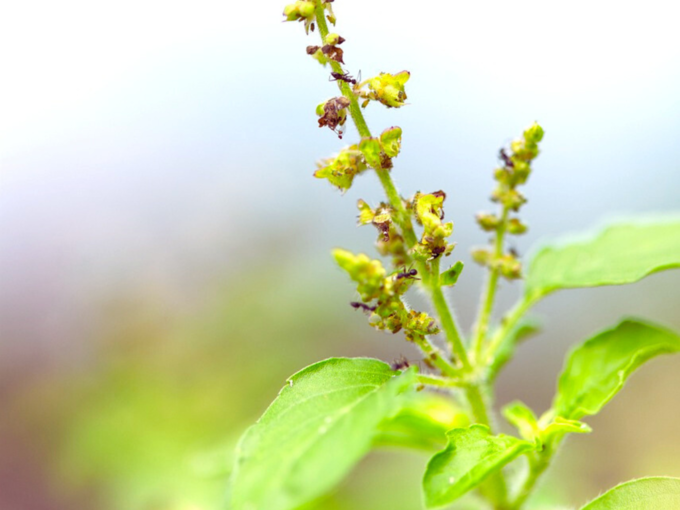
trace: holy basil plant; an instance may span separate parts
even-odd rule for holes
[[[601,411],[639,367],[657,356],[680,352],[680,337],[672,329],[640,319],[627,318],[596,333],[572,349],[559,376],[553,405],[540,415],[518,400],[504,407],[502,414],[517,434],[498,434],[493,405],[493,382],[520,342],[527,340],[540,326],[526,314],[537,301],[558,290],[633,283],[653,273],[680,267],[680,215],[615,221],[584,236],[571,236],[541,244],[524,264],[514,250],[507,248],[509,236],[522,235],[528,227],[518,214],[526,201],[521,189],[531,176],[545,130],[535,122],[506,147],[499,150],[492,195],[497,211],[478,213],[476,222],[492,238],[489,246],[474,248],[472,258],[489,270],[477,319],[470,335],[463,335],[441,289],[455,286],[463,270],[463,262],[443,263],[453,252],[453,223],[444,219],[445,192],[440,190],[404,197],[398,193],[391,176],[401,149],[402,129],[391,125],[374,137],[362,113],[372,103],[395,109],[405,104],[409,71],[385,72],[361,80],[350,75],[345,64],[344,37],[328,29],[336,22],[332,0],[300,0],[284,8],[285,21],[300,21],[308,34],[316,32],[318,39],[305,51],[337,86],[336,93],[316,107],[318,125],[342,139],[349,118],[359,134],[335,155],[319,161],[314,176],[345,192],[360,174],[375,173],[386,194],[382,202],[358,201],[359,224],[376,228],[378,259],[340,249],[333,251],[335,261],[356,285],[357,296],[348,304],[364,315],[372,328],[403,336],[422,351],[425,371],[402,360],[391,365],[372,358],[332,358],[309,366],[288,379],[276,399],[257,422],[245,432],[237,448],[229,490],[229,507],[233,510],[291,510],[303,507],[332,490],[371,449],[387,445],[414,448],[430,456],[422,479],[423,507],[429,509],[450,507],[468,493],[476,494],[480,509],[523,510],[542,473],[548,468],[567,435],[588,433],[591,429],[583,420]],[[587,504],[581,510],[667,510],[680,508],[680,479],[648,478],[622,484]],[[496,325],[491,320],[499,279],[524,281],[520,300]],[[404,299],[412,287],[420,288],[431,299],[432,311],[413,309]]]

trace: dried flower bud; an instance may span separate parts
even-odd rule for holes
[[[343,57],[343,50],[339,47],[327,44],[320,48],[324,55],[329,59],[335,61],[339,63],[344,64]]]
[[[347,117],[347,113],[346,109],[350,104],[350,100],[343,96],[338,96],[318,105],[316,109],[316,112],[320,117],[318,121],[319,127],[327,126],[341,138],[343,134],[336,129],[345,124]]]
[[[308,55],[310,55],[320,63],[321,65],[326,66],[328,63],[329,59],[325,56],[321,50],[321,47],[317,46],[307,46],[306,51]]]

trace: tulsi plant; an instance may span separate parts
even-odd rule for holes
[[[308,34],[316,32],[321,40],[305,49],[337,83],[338,94],[315,107],[319,125],[341,137],[350,118],[360,137],[331,157],[320,161],[314,176],[345,192],[361,173],[375,173],[385,190],[384,202],[358,201],[359,225],[373,225],[377,234],[376,248],[382,260],[340,249],[332,252],[336,262],[354,283],[360,300],[349,304],[366,315],[370,327],[403,336],[422,351],[425,371],[402,360],[392,364],[369,358],[331,358],[312,365],[291,376],[264,415],[241,437],[230,485],[230,505],[233,510],[292,510],[314,500],[333,488],[370,449],[384,444],[421,449],[431,455],[422,480],[424,508],[454,508],[458,499],[472,492],[479,509],[522,510],[568,434],[586,434],[592,429],[582,420],[599,412],[638,367],[655,356],[680,351],[680,336],[667,328],[630,317],[593,335],[568,354],[551,408],[539,415],[519,400],[502,408],[502,416],[517,430],[515,435],[498,434],[492,403],[494,381],[519,344],[536,331],[537,325],[526,316],[531,307],[549,294],[563,289],[632,283],[658,271],[680,267],[680,217],[668,217],[615,223],[586,236],[565,239],[541,246],[526,263],[508,246],[508,237],[522,235],[529,229],[519,214],[526,200],[521,189],[531,176],[545,130],[535,122],[499,153],[492,198],[497,210],[476,215],[479,227],[493,236],[489,246],[473,249],[473,259],[489,270],[475,326],[468,338],[462,333],[442,290],[455,285],[463,269],[463,262],[445,263],[454,252],[453,223],[444,219],[445,192],[440,190],[402,198],[393,182],[392,171],[401,148],[402,129],[389,126],[376,136],[368,129],[362,110],[374,102],[395,109],[405,105],[409,71],[382,73],[360,81],[345,69],[344,37],[328,30],[336,21],[331,0],[300,0],[284,7],[285,20],[302,22]],[[647,478],[623,484],[583,506],[581,510],[667,510],[680,508],[680,479]],[[495,324],[491,320],[499,280],[524,280],[520,301]],[[435,313],[411,309],[403,298],[412,286],[420,286],[430,298]]]

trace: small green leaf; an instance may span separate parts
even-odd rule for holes
[[[509,404],[503,408],[503,414],[509,423],[515,426],[518,430],[522,438],[528,441],[536,443],[537,449],[542,449],[544,445],[551,443],[556,437],[560,437],[568,433],[587,433],[591,432],[591,428],[584,423],[574,420],[568,420],[561,417],[556,417],[549,422],[550,417],[549,413],[538,420],[533,411],[520,401],[516,401]]]
[[[415,373],[412,369],[398,375],[386,364],[377,360],[365,358],[331,358],[308,367],[292,376],[274,401],[255,425],[246,431],[238,447],[231,488],[231,510],[250,510],[254,509],[283,510],[293,509],[321,495],[338,483],[359,460],[368,452],[380,422],[398,411],[402,394],[409,386],[414,387]]]
[[[368,164],[375,169],[382,169],[381,160],[381,148],[380,141],[376,138],[363,138],[359,145],[359,148]]]
[[[540,431],[537,418],[532,410],[523,403],[519,401],[515,401],[505,406],[502,410],[503,415],[509,423],[517,428],[520,433],[521,437],[528,441],[535,441],[540,434]]]
[[[667,477],[650,477],[627,482],[619,485],[582,507],[581,510],[676,510],[680,508],[680,479]]]
[[[589,433],[593,430],[586,424],[577,420],[570,420],[558,416],[553,419],[555,420],[541,430],[541,443],[546,444],[552,441],[556,437],[561,437],[568,433]]]
[[[591,338],[571,352],[564,370],[559,379],[557,393],[553,407],[559,416],[569,419],[579,419],[584,416],[595,414],[622,388],[629,375],[644,362],[655,356],[680,351],[680,337],[671,331],[655,325],[629,319],[610,329],[602,332]]]
[[[530,300],[537,300],[551,292],[561,289],[623,284],[632,283],[661,270],[680,267],[680,218],[676,217],[652,218],[611,225],[598,233],[584,238],[565,239],[540,248],[531,259],[528,266],[525,293]]]
[[[449,444],[444,450],[436,454],[428,463],[423,482],[424,495],[427,508],[435,508],[447,505],[477,486],[488,476],[497,471],[523,453],[534,449],[534,444],[509,436],[502,435],[492,436],[487,426],[477,424],[467,428],[453,429],[447,433]]]
[[[455,285],[459,277],[463,270],[464,266],[463,261],[457,261],[455,264],[445,271],[440,275],[440,284],[443,286],[451,286]]]

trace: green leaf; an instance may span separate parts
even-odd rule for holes
[[[453,429],[447,433],[449,444],[444,450],[436,454],[428,463],[423,482],[424,495],[427,508],[435,508],[447,505],[477,486],[488,476],[497,471],[523,453],[534,449],[534,444],[509,436],[502,435],[492,436],[487,426],[477,424],[467,428]]]
[[[321,495],[337,484],[369,450],[379,423],[399,410],[401,395],[409,386],[415,387],[415,372],[410,370],[398,375],[385,363],[378,360],[365,358],[332,358],[312,365],[293,375],[257,423],[246,431],[238,447],[231,488],[231,510],[283,510],[292,509]]]
[[[579,419],[584,416],[595,414],[620,390],[631,373],[644,362],[658,355],[680,351],[680,337],[670,330],[648,323],[627,319],[612,329],[606,330],[591,338],[571,352],[565,367],[559,379],[557,393],[553,407],[558,415],[568,419]]]
[[[446,432],[455,427],[465,427],[470,424],[467,413],[456,404],[452,400],[436,393],[426,392],[418,392],[405,394],[400,411],[393,417],[383,422],[379,427],[380,432],[373,443],[378,446],[402,446],[429,451],[438,451],[446,445],[447,439]]]
[[[521,437],[528,441],[534,441],[540,436],[540,429],[538,424],[538,420],[533,411],[523,403],[519,401],[515,401],[505,406],[502,410],[502,414],[510,424],[516,427],[520,433]]]
[[[455,264],[445,271],[440,275],[440,284],[443,286],[451,286],[455,285],[459,277],[463,270],[464,266],[463,261],[457,261]]]
[[[510,424],[514,425],[518,430],[522,438],[528,441],[536,443],[537,449],[542,449],[544,445],[551,443],[555,438],[559,438],[568,433],[588,433],[592,431],[590,427],[586,424],[575,420],[569,420],[558,416],[548,422],[550,415],[544,416],[538,420],[533,411],[520,401],[515,401],[504,407],[502,411],[504,416]]]
[[[650,477],[627,482],[619,485],[582,507],[581,510],[677,510],[680,506],[680,479],[667,477]]]
[[[526,280],[525,293],[530,300],[537,300],[551,292],[560,289],[625,284],[637,281],[653,273],[667,269],[680,267],[680,217],[653,218],[614,224],[589,237],[563,239],[539,249],[529,262]]]
[[[592,429],[586,424],[577,420],[566,419],[558,416],[549,424],[541,430],[541,442],[545,444],[549,443],[556,437],[561,437],[568,433],[580,433],[580,434],[592,432]]]

